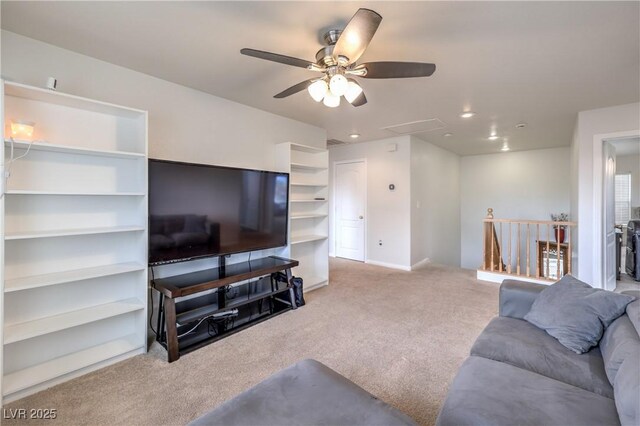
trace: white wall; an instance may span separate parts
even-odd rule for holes
[[[601,182],[602,165],[598,164],[598,172],[594,175],[594,158],[602,157],[602,137],[610,137],[615,134],[621,136],[637,136],[640,132],[640,102],[624,105],[580,112],[577,118],[572,144],[571,197],[571,209],[572,219],[578,222],[577,230],[571,239],[575,243],[572,263],[577,277],[595,287],[603,288],[601,251],[602,225],[599,218],[602,207],[599,201],[601,197],[601,189],[598,183]]]
[[[411,262],[413,266],[426,259],[436,263],[459,266],[461,254],[460,247],[460,156],[411,136]]]
[[[155,158],[272,170],[276,168],[275,144],[290,141],[318,147],[326,147],[326,130],[237,103],[83,55],[6,31],[1,31],[1,76],[8,80],[43,87],[49,75],[57,78],[59,91],[149,111],[149,157]],[[189,270],[206,268],[215,264],[211,258],[183,264],[170,265],[158,271],[159,275],[171,275]],[[229,261],[234,262],[247,257],[238,254]]]
[[[616,156],[616,174],[622,174],[627,173],[631,174],[631,207],[640,207],[640,155],[634,155]]]
[[[462,157],[460,169],[461,203],[461,267],[475,269],[482,265],[482,221],[486,216],[488,208],[493,208],[495,217],[505,219],[550,220],[550,213],[568,212],[570,203],[570,148],[546,149]]]
[[[1,37],[2,77],[8,80],[43,87],[48,76],[57,77],[59,91],[145,110],[149,110],[149,157],[242,167],[268,169],[275,169],[275,149],[273,145],[280,142],[292,141],[319,147],[326,147],[326,130],[237,103],[89,57],[2,30]]]
[[[411,148],[409,136],[403,136],[370,142],[331,147],[329,151],[330,175],[329,187],[330,191],[330,232],[329,245],[331,255],[335,252],[335,246],[333,214],[335,210],[334,197],[334,162],[358,159],[367,159],[367,169],[366,258],[367,262],[405,269],[411,267],[410,242],[410,156]],[[397,152],[387,152],[388,144],[397,144]],[[395,186],[395,190],[391,191],[387,188],[392,182]],[[377,244],[382,239],[382,245]]]

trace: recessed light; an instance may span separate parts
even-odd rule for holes
[[[516,128],[521,129],[526,127],[526,123],[519,123],[515,125]]]
[[[510,149],[507,143],[504,143],[501,149],[501,151],[505,152],[510,150]]]
[[[444,132],[443,137],[449,137],[453,136],[453,133],[449,132],[445,133]]]
[[[461,119],[462,118],[470,118],[474,116],[475,116],[475,112],[470,111],[466,111],[460,114]]]
[[[499,137],[499,136],[494,134],[488,137],[488,140],[494,141],[500,138]]]
[[[353,133],[349,135],[351,137],[349,138],[356,139],[360,137],[360,134],[357,133]]]

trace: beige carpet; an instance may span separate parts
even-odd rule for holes
[[[475,272],[430,264],[418,271],[404,272],[342,260],[331,260],[330,286],[307,294],[307,305],[184,356],[178,362],[167,364],[165,351],[155,344],[149,352],[12,403],[4,408],[55,408],[58,412],[58,420],[42,422],[49,425],[89,424],[94,425],[131,425],[184,424],[294,362],[308,357],[319,360],[383,400],[407,414],[420,424],[433,424],[455,372],[467,355],[474,340],[491,318],[497,314],[498,285],[474,280]],[[27,423],[3,420],[4,425]]]

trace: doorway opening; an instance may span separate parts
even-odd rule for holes
[[[609,290],[621,290],[633,288],[640,288],[640,137],[628,137],[604,141],[603,150],[604,171],[603,184],[603,269],[604,287]]]

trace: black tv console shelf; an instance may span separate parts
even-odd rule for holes
[[[296,308],[291,278],[291,268],[298,266],[299,261],[272,256],[226,266],[222,257],[219,267],[186,274],[152,280],[152,287],[160,293],[159,312],[157,321],[158,331],[156,340],[168,349],[168,362],[176,361],[183,354],[199,348],[289,310]],[[286,281],[274,279],[273,273],[283,272]],[[186,296],[196,295],[199,293],[205,294],[184,300],[175,300]],[[255,278],[259,279],[231,287],[230,285]]]

